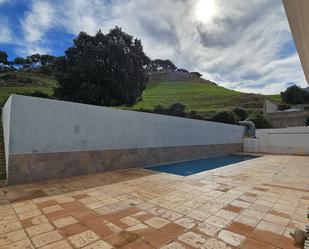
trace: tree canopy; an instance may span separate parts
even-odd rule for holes
[[[282,92],[281,91],[281,96],[282,100],[289,104],[305,104],[309,103],[309,92],[304,89],[299,87],[295,85],[294,85],[287,88],[286,91]]]
[[[178,68],[174,65],[174,63],[169,60],[155,59],[153,60],[151,60],[147,68],[148,71],[152,72],[156,72],[164,70],[170,70],[174,71]]]
[[[93,36],[86,33],[82,32],[74,40],[74,45],[65,51],[65,57],[59,57],[55,63],[59,85],[55,92],[56,97],[60,99],[85,103],[110,106],[129,105],[135,104],[141,96],[148,80],[148,76],[145,69],[151,60],[145,55],[141,41],[124,32],[118,26],[105,35],[100,30]]]

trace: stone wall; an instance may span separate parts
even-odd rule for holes
[[[305,111],[292,111],[290,112],[285,112],[269,113],[265,115],[266,119],[269,121],[273,128],[279,128],[298,127],[302,127],[306,125],[307,117],[309,117],[309,113]]]

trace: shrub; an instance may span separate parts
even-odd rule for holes
[[[235,117],[232,112],[223,111],[215,113],[212,117],[211,120],[211,121],[223,123],[232,124],[236,124],[236,120]]]
[[[39,91],[34,91],[36,92],[26,93],[23,95],[29,96],[43,98],[49,98],[49,95],[43,92]]]
[[[242,121],[247,119],[248,118],[248,114],[246,110],[240,107],[237,107],[233,109],[233,113],[235,114],[238,121]]]
[[[262,114],[258,113],[259,114],[256,114],[252,117],[250,119],[248,119],[254,123],[256,128],[259,129],[268,128],[272,128],[272,127],[268,120],[266,120]]]
[[[153,110],[154,113],[161,114],[165,114],[166,112],[165,108],[161,105],[156,105]]]
[[[278,107],[279,110],[282,111],[286,110],[291,109],[291,106],[287,104],[279,104]]]
[[[167,108],[167,113],[170,115],[181,117],[184,117],[185,116],[185,112],[186,106],[184,104],[177,102],[171,105]]]
[[[204,117],[195,110],[192,110],[187,116],[190,118],[194,119],[203,120],[204,120]]]

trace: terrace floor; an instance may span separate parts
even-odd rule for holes
[[[190,176],[184,177],[140,169],[127,170],[32,184],[13,186],[0,188],[0,248],[15,248],[28,249],[33,248],[56,249],[82,248],[87,249],[107,249],[111,248],[136,249],[149,249],[153,248],[174,249],[182,248],[223,249],[233,248],[252,249],[296,248],[288,233],[297,227],[304,228],[309,200],[309,157],[267,155],[262,157]]]

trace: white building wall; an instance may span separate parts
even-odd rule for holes
[[[244,139],[244,150],[247,152],[273,153],[280,154],[288,154],[305,155],[309,155],[309,127],[292,127],[294,128],[274,129],[263,129],[257,130],[256,135],[257,139]]]

